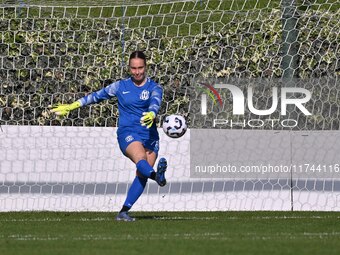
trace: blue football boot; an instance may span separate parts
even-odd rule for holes
[[[125,221],[130,222],[135,221],[135,218],[130,217],[128,214],[128,212],[124,211],[123,212],[119,212],[115,219],[118,221]]]
[[[167,160],[165,158],[161,158],[158,163],[156,175],[155,181],[159,184],[158,185],[162,187],[166,185],[166,183],[165,172],[167,168]]]

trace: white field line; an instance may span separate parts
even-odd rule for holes
[[[27,219],[0,219],[0,222],[59,222],[63,221],[82,222],[92,222],[107,221],[111,221],[114,219],[114,215],[112,218],[106,217],[108,218],[87,218],[71,219],[53,218],[45,218]]]
[[[251,240],[268,240],[287,239],[291,240],[298,239],[325,239],[335,237],[339,238],[338,237],[340,236],[340,232],[324,232],[320,233],[314,232],[316,233],[311,232],[295,233],[290,233],[284,232],[282,233],[278,233],[271,235],[262,235],[262,236],[257,233],[247,233],[246,236],[249,236]],[[241,239],[248,239],[243,237],[242,237]]]
[[[15,219],[0,219],[0,222],[58,222],[63,221],[59,218],[44,218],[28,219],[17,219],[13,218]]]
[[[80,222],[93,222],[110,221],[114,221],[115,214],[111,217],[84,218],[84,217],[77,219],[48,218],[42,218],[20,219],[0,219],[0,222],[59,222],[63,221]],[[225,217],[224,220],[244,220],[245,218],[257,220],[266,220],[287,219],[325,219],[329,218],[340,219],[340,216],[336,217],[324,216],[262,216],[242,217],[233,216],[229,217]],[[155,216],[149,219],[152,220],[162,220],[166,221],[170,220],[201,220],[205,221],[214,220],[222,220],[218,217],[188,217],[190,216],[184,217],[179,216],[169,217],[161,217]],[[136,216],[136,217],[138,221],[138,216]],[[133,217],[133,214],[130,215]]]
[[[163,239],[161,240],[174,239],[189,239],[193,240],[210,239],[230,239],[228,238],[223,238],[223,233],[176,233],[174,234],[166,234],[158,235],[160,234],[142,235],[121,235],[113,236],[93,235],[89,234],[83,235],[77,237],[73,237],[60,235],[45,235],[47,236],[39,235],[26,235],[16,234],[5,236],[0,234],[0,238],[3,239],[5,238],[20,241],[52,241],[67,240],[84,241],[92,240],[96,241],[115,240],[158,240]]]
[[[336,217],[324,216],[259,216],[245,217],[241,217],[234,216],[230,217],[226,217],[227,220],[241,220],[246,218],[248,219],[263,220],[267,220],[274,219],[272,220],[281,219],[323,219],[334,218]],[[337,219],[340,219],[340,216],[338,216]]]
[[[119,241],[130,240],[174,240],[178,239],[197,240],[233,240],[236,238],[235,235],[226,235],[222,233],[218,232],[214,232],[210,233],[185,233],[163,234],[140,235],[136,234],[132,235],[128,234],[129,235],[106,236],[102,235],[90,235],[92,234],[81,235],[77,237],[73,237],[60,235],[28,235],[14,234],[6,236],[0,235],[0,239],[8,239],[20,241],[58,241],[63,240],[86,241],[98,241],[115,240]],[[271,235],[258,235],[258,233],[244,233],[244,235],[236,237],[237,239],[246,240],[270,240],[287,239],[291,240],[300,238],[309,239],[324,239],[336,237],[340,237],[340,232],[314,232],[316,233],[308,232],[302,233],[278,233]]]
[[[100,218],[102,217],[92,218],[87,218],[71,219],[53,218],[49,218],[23,219],[0,219],[0,222],[58,222],[62,221],[81,222],[93,222],[110,221],[114,221],[115,215],[114,215],[110,218],[111,217],[106,217]],[[217,217],[158,217],[156,216],[149,219],[154,220],[216,220],[219,218]],[[137,215],[137,219],[138,221],[138,217]]]
[[[324,236],[340,236],[340,232],[323,232],[319,233],[315,232],[316,233],[308,232],[304,232],[303,235],[306,236],[312,236],[312,237],[316,236],[322,238]]]
[[[229,217],[223,217],[225,221],[226,220],[243,220],[247,218],[248,219],[261,220],[268,220],[273,219],[271,220],[282,219],[323,219],[334,218],[336,217],[324,216],[262,216],[242,217],[233,216]],[[154,217],[155,220],[221,220],[221,218],[217,217]],[[340,219],[339,215],[336,219]]]
[[[154,217],[153,219],[158,220],[205,220],[203,221],[208,220],[216,220],[220,218],[216,217],[179,217],[181,216],[177,217],[156,217],[158,216]]]

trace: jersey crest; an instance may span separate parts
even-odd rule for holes
[[[148,100],[149,98],[149,94],[151,93],[147,90],[143,90],[140,95],[140,99],[143,100]]]

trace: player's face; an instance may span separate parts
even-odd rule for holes
[[[144,82],[146,75],[145,76],[146,71],[146,67],[143,59],[139,58],[131,58],[129,64],[130,72],[134,82],[138,84],[140,84]]]

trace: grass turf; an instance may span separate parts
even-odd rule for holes
[[[339,254],[340,248],[339,238],[340,234],[340,213],[316,212],[175,212],[133,213],[137,220],[136,222],[115,222],[113,213],[95,213],[91,212],[81,213],[53,212],[20,212],[18,213],[0,213],[0,254],[127,254],[262,254]]]

